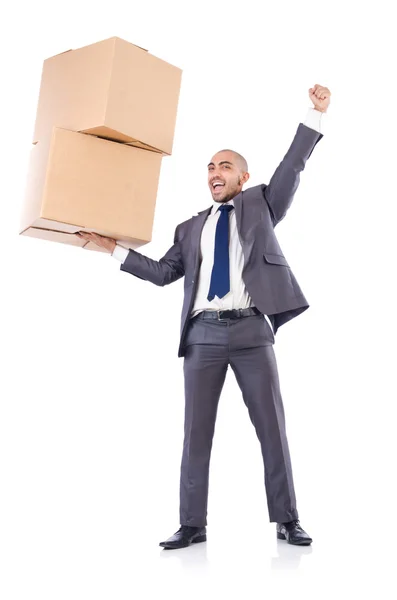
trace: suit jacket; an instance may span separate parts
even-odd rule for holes
[[[284,218],[290,206],[300,181],[300,175],[315,146],[324,135],[300,123],[292,143],[283,159],[274,173],[268,185],[263,184],[249,188],[236,196],[234,200],[237,227],[244,255],[243,281],[256,307],[271,320],[275,334],[278,328],[307,309],[309,305],[280,247],[274,231],[275,226]],[[202,229],[212,207],[210,207],[177,226],[175,232],[173,245],[158,262],[136,251],[130,250],[126,259],[120,267],[121,270],[160,286],[169,284],[184,276],[184,297],[182,310],[178,356],[185,356],[184,342],[197,287],[200,265],[200,241]]]

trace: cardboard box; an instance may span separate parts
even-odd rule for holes
[[[125,248],[136,248],[151,241],[156,199],[162,158],[161,154],[59,128],[54,128],[48,141],[39,142],[32,148],[26,190],[25,201],[21,219],[20,234],[78,246],[98,251],[104,250],[77,237],[75,233],[82,230],[95,232],[115,239]]]
[[[33,142],[37,143],[49,136],[53,126],[78,132],[82,132],[148,149],[170,155],[172,150],[182,71],[178,68],[150,54],[145,50],[119,38],[114,37],[97,43],[51,57],[44,61]]]

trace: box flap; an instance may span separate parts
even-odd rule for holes
[[[144,52],[148,52],[148,50],[140,46],[127,41],[117,36],[113,36],[113,37],[102,40],[100,41],[115,40],[121,40],[130,44],[144,51]],[[56,54],[50,57],[52,58],[74,50],[79,49],[80,48],[77,48],[73,49],[69,49],[65,51]],[[88,44],[91,45],[101,42],[95,42],[92,44]]]
[[[50,57],[53,58],[57,56],[61,55],[65,53],[73,51],[73,49],[68,49],[68,50],[58,53]]]
[[[144,52],[148,52],[148,49],[142,47],[138,45],[123,39],[124,38],[117,37],[119,36],[115,36],[112,38],[110,39],[115,39],[120,40],[124,42],[128,43],[144,51]]]

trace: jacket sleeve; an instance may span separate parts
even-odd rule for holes
[[[269,183],[264,190],[264,198],[270,210],[274,226],[284,218],[291,204],[300,181],[300,172],[304,170],[306,162],[309,158],[314,148],[324,135],[300,123],[292,143],[286,154],[274,173]]]
[[[141,279],[149,281],[158,286],[164,286],[173,282],[184,276],[184,266],[181,253],[180,242],[180,225],[178,225],[175,231],[173,245],[159,261],[154,260],[134,250],[130,249],[127,257],[120,267],[120,270],[127,272]]]

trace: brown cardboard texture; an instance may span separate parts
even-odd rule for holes
[[[37,143],[48,137],[53,126],[78,132],[82,132],[148,149],[170,155],[172,150],[182,71],[178,68],[152,55],[145,50],[117,37],[113,37],[103,41],[59,54],[44,61],[36,118],[33,143]]]
[[[161,154],[55,127],[48,142],[40,142],[32,147],[28,175],[25,199],[21,220],[20,234],[101,251],[100,247],[79,238],[74,234],[80,230],[91,231],[117,240],[122,246],[133,249],[151,241],[157,192],[162,158]]]

